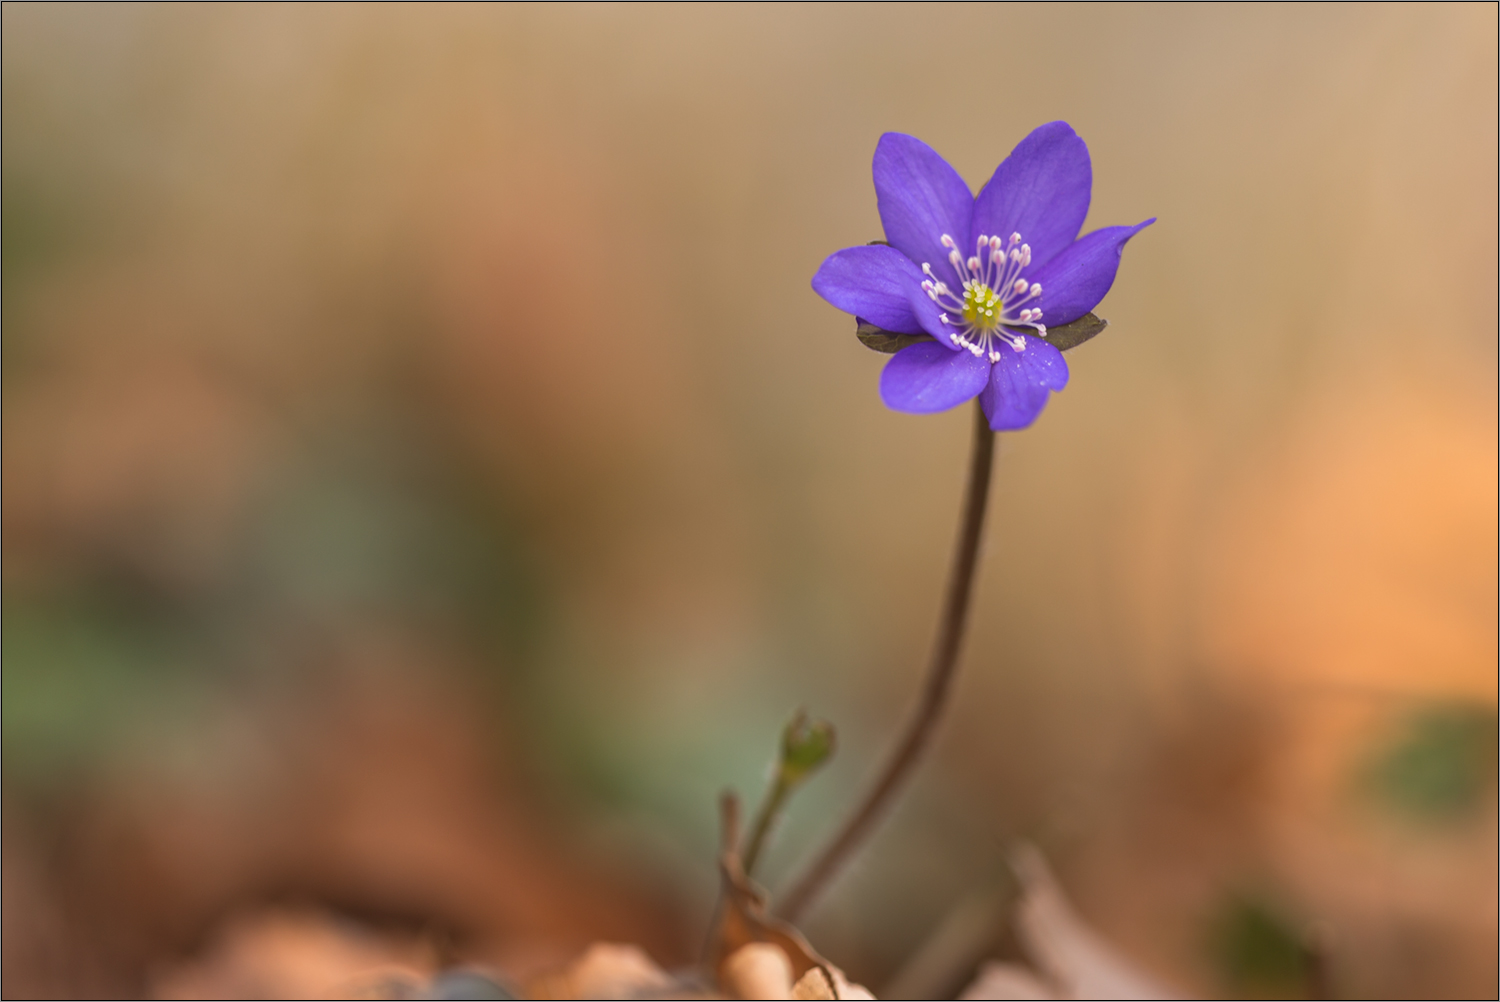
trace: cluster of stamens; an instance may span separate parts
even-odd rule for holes
[[[1040,322],[1043,310],[1022,305],[1040,296],[1043,288],[1020,277],[1021,273],[1031,262],[1031,251],[1019,233],[1012,233],[1007,243],[997,236],[979,235],[975,254],[965,261],[954,240],[948,233],[941,236],[942,245],[949,249],[949,261],[962,282],[962,297],[935,275],[929,262],[921,266],[928,279],[921,284],[929,297],[943,309],[942,322],[958,329],[948,336],[952,342],[979,357],[987,356],[992,363],[1001,359],[995,344],[1002,341],[1018,352],[1025,349],[1025,336],[1005,329],[1017,326],[1033,327],[1040,336],[1046,337],[1046,328]]]

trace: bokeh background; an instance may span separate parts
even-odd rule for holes
[[[1018,838],[1043,847],[1087,920],[1141,967],[1182,991],[1229,997],[1492,997],[1496,989],[1496,8],[1492,6],[5,6],[3,14],[4,991],[8,998],[294,992],[358,965],[481,963],[521,981],[599,938],[640,943],[667,966],[694,959],[713,900],[716,793],[759,795],[781,723],[800,705],[840,728],[838,759],[800,795],[766,865],[773,890],[846,808],[912,698],[934,622],[963,480],[968,413],[917,418],[884,411],[875,389],[881,363],[807,284],[825,254],[881,236],[868,167],[880,132],[910,131],[941,151],[976,188],[1027,130],[1062,117],[1091,144],[1096,182],[1088,228],[1161,217],[1129,246],[1101,337],[1071,354],[1072,382],[1027,433],[1002,435],[975,618],[955,703],[935,755],[880,834],[805,923],[821,950],[877,991],[896,984],[981,902],[1013,894],[1004,859]],[[1014,942],[1001,925],[943,973],[947,991]]]

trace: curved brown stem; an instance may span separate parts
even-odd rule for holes
[[[968,484],[941,618],[920,702],[879,777],[841,829],[787,894],[779,910],[788,920],[795,920],[826,886],[873,827],[909,775],[929,743],[944,708],[951,685],[966,624],[991,475],[994,436],[977,398],[974,404],[974,432]]]

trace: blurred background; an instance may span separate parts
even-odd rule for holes
[[[814,944],[878,993],[977,901],[1011,895],[1005,852],[1022,837],[1044,848],[1087,921],[1142,967],[1183,992],[1222,997],[1493,997],[1496,990],[1496,10],[1494,6],[5,6],[3,14],[4,993],[8,997],[293,996],[353,971],[480,963],[521,982],[599,938],[638,943],[668,967],[695,959],[714,898],[715,795],[726,785],[759,796],[781,725],[799,705],[840,728],[838,758],[799,795],[764,870],[773,891],[845,811],[912,698],[933,628],[964,478],[968,411],[918,418],[885,411],[875,389],[882,362],[808,285],[827,253],[881,237],[868,166],[882,131],[912,132],[944,154],[976,189],[1031,127],[1066,118],[1090,144],[1096,178],[1088,228],[1161,217],[1128,247],[1102,336],[1071,354],[1072,382],[1028,432],[1001,436],[973,628],[953,709],[934,755],[887,825],[804,923]],[[953,987],[1014,940],[999,926],[945,976]]]

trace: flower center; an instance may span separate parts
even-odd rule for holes
[[[1047,330],[1039,321],[1043,310],[1022,305],[1042,295],[1042,287],[1021,277],[1023,271],[1031,262],[1031,251],[1019,233],[1013,233],[1007,243],[997,236],[981,235],[976,242],[976,253],[965,261],[951,235],[943,234],[940,242],[949,249],[949,262],[963,281],[961,297],[936,277],[929,262],[921,266],[928,277],[922,286],[932,300],[943,308],[942,322],[956,329],[948,336],[953,343],[993,362],[1001,358],[996,346],[1001,341],[1017,352],[1025,350],[1025,337],[1006,327],[1031,327],[1044,338]]]
[[[1000,322],[997,316],[997,309],[1003,313],[1003,305],[999,295],[983,283],[966,283],[961,316],[968,327],[983,330],[993,330]]]

